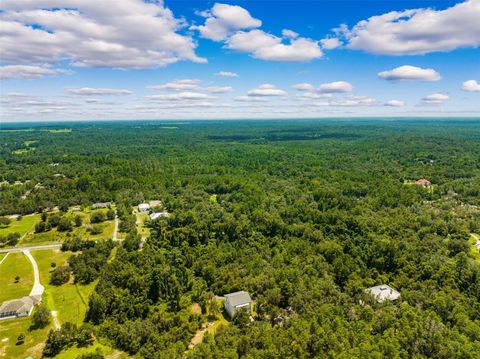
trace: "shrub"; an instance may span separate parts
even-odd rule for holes
[[[70,268],[67,266],[58,266],[60,267],[55,268],[51,275],[50,283],[58,286],[68,282],[70,278]]]
[[[32,316],[31,330],[32,329],[40,329],[46,327],[50,322],[50,312],[48,309],[45,304],[41,304],[39,305],[38,305]]]
[[[71,231],[72,229],[72,225],[71,221],[67,218],[66,217],[62,217],[59,222],[57,228],[60,231]]]
[[[90,219],[90,223],[100,223],[105,221],[105,215],[103,212],[99,211],[92,214]]]

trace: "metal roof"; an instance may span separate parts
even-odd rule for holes
[[[248,292],[244,291],[239,291],[233,293],[227,294],[225,295],[225,299],[229,301],[232,306],[234,307],[252,302],[252,301]]]
[[[367,292],[374,296],[377,301],[381,303],[385,301],[385,300],[389,300],[392,301],[397,299],[400,297],[400,293],[396,290],[389,286],[385,284],[381,284],[383,285],[380,285],[369,288],[366,289]]]

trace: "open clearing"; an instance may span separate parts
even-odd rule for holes
[[[19,252],[20,253],[10,253],[0,266],[0,303],[6,300],[17,299],[29,295],[34,282],[32,265],[27,257],[23,253]],[[18,283],[16,283],[15,279],[16,275],[20,277]]]
[[[27,215],[22,217],[20,221],[16,219],[12,219],[8,227],[4,228],[0,228],[0,235],[5,235],[16,232],[20,234],[20,236],[24,236],[28,231],[33,231],[36,223],[40,221],[40,214],[34,214],[32,215]]]
[[[53,327],[48,325],[46,328],[30,331],[29,330],[31,323],[31,317],[25,317],[12,320],[4,320],[0,322],[0,358],[25,358],[29,356],[36,359],[41,358],[41,354],[43,349],[43,343],[46,339],[48,331]],[[25,336],[25,342],[20,345],[16,345],[18,336],[23,333]],[[5,338],[9,339],[5,341],[1,341]]]
[[[95,287],[96,282],[85,285],[74,284],[69,282],[60,286],[49,285],[52,268],[50,263],[55,262],[56,266],[66,265],[69,257],[74,254],[71,252],[63,252],[57,249],[52,250],[31,251],[39,267],[40,275],[40,279],[45,288],[43,300],[51,310],[55,310],[60,324],[64,323],[68,321],[80,325],[83,321],[87,309],[88,299]]]

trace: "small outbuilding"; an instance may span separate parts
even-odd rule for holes
[[[27,296],[20,299],[16,299],[3,302],[0,308],[0,318],[19,317],[25,317],[30,315],[33,309],[35,302],[34,298]]]
[[[103,203],[99,202],[101,203],[96,203],[92,205],[92,209],[102,209],[106,208],[111,207],[111,202],[105,202]]]
[[[167,218],[171,215],[167,212],[155,212],[150,214],[150,218],[152,221],[157,219],[160,218]]]
[[[224,296],[225,299],[224,303],[224,307],[229,316],[230,316],[232,319],[239,310],[243,309],[250,313],[252,300],[248,292],[244,291],[240,291],[231,293]]]
[[[385,284],[381,284],[383,285],[380,285],[365,289],[366,292],[373,296],[378,303],[381,303],[387,301],[395,301],[400,298],[400,293],[396,290],[389,286]]]
[[[148,212],[150,209],[150,205],[146,203],[142,203],[138,205],[138,210],[140,213],[144,212]]]
[[[431,186],[431,182],[429,180],[425,179],[420,179],[416,181],[415,184],[426,187]]]

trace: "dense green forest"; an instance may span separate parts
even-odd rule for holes
[[[99,278],[85,318],[86,327],[114,347],[135,356],[145,358],[478,358],[480,354],[480,261],[473,253],[469,235],[480,232],[480,122],[476,120],[418,120],[376,121],[354,120],[292,121],[116,122],[2,125],[0,139],[0,215],[37,213],[55,207],[88,206],[96,202],[114,202],[127,236],[107,261],[114,244],[109,242],[87,245],[78,238],[65,244],[71,251],[73,245],[83,253],[69,261],[76,281],[87,283]],[[203,342],[188,350],[188,344],[202,324],[221,315],[213,297],[240,290],[248,291],[255,302],[254,322],[235,320],[204,336]],[[161,200],[171,216],[147,223],[151,234],[142,244],[130,214],[132,207],[147,200]],[[401,292],[400,301],[376,303],[363,289],[385,283]],[[418,179],[427,178],[433,185],[426,187],[413,184]],[[190,310],[195,302],[201,307],[201,315]],[[48,131],[67,128],[72,131]]]

